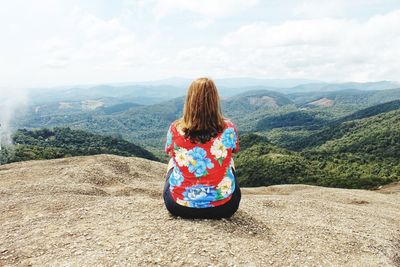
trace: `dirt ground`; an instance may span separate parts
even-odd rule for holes
[[[255,188],[242,188],[243,195],[239,210],[230,220],[186,220],[170,216],[163,206],[162,192],[166,165],[139,158],[129,158],[107,155],[99,155],[43,161],[31,161],[0,166],[0,266],[400,266],[400,191],[398,186],[385,187],[380,191],[350,190],[301,185],[285,185]]]

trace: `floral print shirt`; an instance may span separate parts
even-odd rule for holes
[[[196,208],[203,208],[219,206],[229,201],[235,188],[235,179],[232,170],[232,153],[239,151],[239,142],[236,127],[232,122],[226,120],[224,131],[209,141],[203,144],[199,143],[193,143],[188,139],[184,137],[184,133],[172,123],[168,130],[165,148],[165,152],[171,156],[173,160],[173,170],[168,180],[172,197],[176,203],[184,206]]]

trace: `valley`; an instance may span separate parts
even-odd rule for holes
[[[242,148],[236,159],[240,168],[238,173],[240,182],[247,186],[256,186],[291,183],[302,183],[334,187],[357,188],[373,188],[399,180],[400,176],[400,124],[400,89],[392,88],[394,84],[383,82],[362,84],[356,83],[323,85],[319,84],[299,85],[289,88],[273,88],[264,86],[232,87],[232,92],[227,94],[227,88],[223,87],[221,93],[223,114],[237,124]],[[136,85],[118,88],[101,86],[79,91],[68,90],[61,94],[52,96],[52,100],[39,95],[43,101],[34,100],[26,115],[13,127],[28,129],[54,128],[80,130],[103,136],[109,136],[130,142],[145,149],[161,162],[166,162],[168,158],[163,151],[167,130],[170,123],[181,116],[184,102],[184,90],[174,86],[148,85],[141,87]],[[258,140],[258,143],[247,144],[250,139]],[[116,155],[129,155],[117,151]],[[22,144],[33,146],[25,140]],[[99,153],[106,150],[94,149]],[[72,155],[70,152],[61,155]]]

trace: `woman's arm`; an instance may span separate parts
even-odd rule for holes
[[[173,163],[173,159],[171,157],[168,163],[167,172],[172,168],[174,167]]]
[[[231,168],[232,166],[235,171],[236,171],[236,170],[233,158],[231,158]]]

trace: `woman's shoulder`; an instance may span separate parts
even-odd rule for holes
[[[171,131],[173,132],[180,133],[178,134],[184,136],[184,132],[179,119],[176,120],[172,122],[171,121],[170,127],[169,125]]]
[[[175,129],[179,123],[179,119],[176,120],[171,122],[169,126],[170,129]]]
[[[236,128],[235,124],[228,118],[224,118],[225,126],[224,128],[227,129],[225,128],[229,128],[231,127]]]

